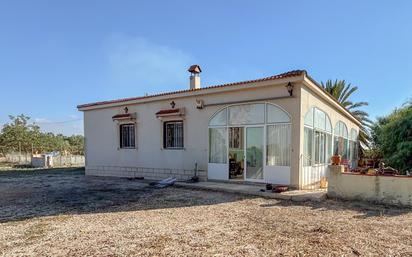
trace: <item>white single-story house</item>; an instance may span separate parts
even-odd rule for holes
[[[86,175],[132,177],[141,177],[152,179],[175,177],[179,180],[186,180],[196,175],[202,180],[227,181],[245,181],[288,185],[295,188],[316,188],[325,173],[332,154],[340,154],[349,165],[355,166],[357,162],[358,135],[360,123],[355,117],[329,94],[303,70],[297,70],[259,79],[205,87],[200,86],[200,66],[194,65],[189,68],[190,76],[190,88],[183,90],[152,95],[78,105],[78,110],[84,112],[84,123],[86,166]]]

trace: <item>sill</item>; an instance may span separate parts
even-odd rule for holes
[[[187,150],[183,147],[181,148],[162,148],[162,150]]]
[[[121,150],[137,150],[137,147],[122,147],[124,148],[119,147],[116,149]]]

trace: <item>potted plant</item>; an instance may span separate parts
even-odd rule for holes
[[[331,158],[332,165],[340,165],[341,163],[341,156],[339,155],[333,155]]]

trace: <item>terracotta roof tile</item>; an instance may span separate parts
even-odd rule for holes
[[[189,92],[192,91],[201,91],[216,88],[234,86],[252,83],[274,80],[282,79],[290,77],[301,76],[302,74],[306,74],[306,70],[294,70],[288,72],[268,77],[252,80],[237,82],[211,86],[200,88],[181,90],[169,92],[160,93],[146,96],[126,98],[113,100],[90,103],[86,104],[78,105],[77,108],[81,108],[90,107],[109,104],[118,103],[149,98],[161,96],[170,95]]]
[[[170,114],[175,113],[179,113],[180,111],[180,109],[163,109],[165,110],[161,110],[156,113],[156,115]]]
[[[128,119],[132,118],[132,115],[130,114],[119,114],[115,115],[111,118],[114,119]]]

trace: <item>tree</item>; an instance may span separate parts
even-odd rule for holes
[[[407,170],[412,171],[412,102],[409,102],[399,109],[394,110],[392,113],[385,117],[380,117],[372,128],[373,148],[380,152],[385,163],[403,172]]]
[[[30,117],[29,117],[23,114],[16,116],[9,116],[11,122],[4,125],[0,137],[0,145],[3,146],[3,150],[12,151],[31,152],[32,147],[32,143],[37,142],[41,134],[40,129],[37,125],[29,124]]]
[[[321,82],[322,88],[335,98],[343,106],[354,116],[360,121],[361,125],[359,133],[359,140],[360,144],[359,151],[360,156],[363,156],[365,149],[369,147],[371,139],[369,135],[369,130],[373,122],[369,119],[369,115],[365,111],[358,109],[369,104],[366,102],[354,102],[350,101],[350,96],[358,90],[358,87],[347,84],[345,80],[335,80],[334,82],[331,80],[327,80],[326,83]]]
[[[40,127],[38,125],[29,123],[30,117],[29,117],[22,114],[18,116],[9,116],[10,122],[4,125],[0,134],[0,149],[1,153],[14,152],[31,153],[35,152],[42,153],[56,151],[61,151],[62,153],[83,154],[84,141],[84,137],[80,135],[75,135],[68,137],[60,134],[56,135],[52,133],[44,133],[40,131]]]

